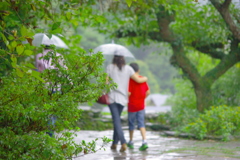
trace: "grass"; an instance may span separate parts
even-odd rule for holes
[[[109,112],[101,112],[102,115],[111,115],[111,113]],[[127,111],[123,111],[121,115],[123,116],[127,115]]]
[[[111,115],[111,113],[109,112],[101,112],[102,115],[106,116],[107,115]]]

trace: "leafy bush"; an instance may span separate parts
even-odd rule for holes
[[[195,120],[195,118],[199,116],[199,114],[198,110],[195,109],[181,108],[176,112],[176,110],[174,113],[174,111],[166,113],[165,117],[167,124],[165,124],[171,126],[171,129],[174,130],[180,130],[182,127],[183,126]]]
[[[0,159],[60,159],[69,158],[81,152],[91,152],[79,148],[83,148],[82,144],[77,144],[73,139],[74,134],[70,133],[74,130],[78,131],[80,129],[76,127],[76,123],[81,117],[81,110],[78,109],[79,103],[84,103],[94,101],[101,93],[105,89],[107,90],[114,86],[112,83],[106,86],[106,74],[102,71],[101,67],[103,60],[103,56],[100,54],[89,55],[85,53],[78,52],[65,56],[66,60],[67,69],[58,65],[59,70],[45,70],[41,74],[31,69],[28,69],[29,74],[19,74],[15,68],[7,76],[1,77],[0,90],[0,133],[1,137],[0,146]],[[53,115],[58,118],[55,125],[50,124],[50,119]],[[56,135],[62,134],[53,138],[48,136],[46,133],[54,131]],[[55,93],[51,91],[59,85],[61,86],[61,90]],[[84,147],[94,151],[97,149],[89,147]],[[55,58],[53,55],[53,63],[55,62]],[[36,73],[35,77],[30,73]],[[19,64],[19,68],[23,67]],[[47,86],[45,82],[49,82]]]
[[[175,79],[174,81],[177,92],[167,101],[172,107],[172,111],[165,116],[169,125],[174,129],[180,131],[184,128],[184,131],[188,133],[195,134],[199,139],[203,139],[206,135],[223,136],[223,139],[225,139],[236,132],[234,127],[239,128],[234,122],[238,123],[237,119],[231,121],[227,120],[224,122],[226,118],[218,121],[216,128],[212,127],[216,124],[212,122],[213,126],[204,119],[202,114],[199,113],[196,109],[196,98],[192,84],[188,80],[184,79],[185,75],[183,74],[182,78]],[[231,106],[239,106],[239,90],[240,85],[239,80],[239,68],[237,64],[236,66],[232,67],[229,71],[217,80],[212,87],[213,103],[216,106],[220,106],[224,104]],[[188,55],[192,60],[196,61],[197,66],[200,71],[201,75],[204,75],[206,71],[219,61],[213,61],[208,57],[202,56],[204,57],[199,58],[197,54],[190,54]],[[205,112],[209,114],[210,111],[215,113],[220,112],[227,117],[227,113],[234,108],[228,107],[224,107],[222,111],[216,109]],[[219,129],[219,125],[222,125],[223,128]],[[234,113],[230,113],[230,115],[234,115]],[[221,115],[221,113],[218,114]]]
[[[208,135],[215,136],[221,136],[223,141],[224,140],[228,140],[230,136],[240,132],[240,119],[239,121],[240,113],[240,107],[239,107],[217,106],[219,107],[211,107],[211,110],[206,111],[204,114],[202,114],[192,122],[187,125],[183,127],[182,131],[196,135],[197,139],[202,139],[206,136]]]
[[[103,72],[102,65],[104,60],[102,54],[94,54],[88,53],[79,47],[80,35],[74,35],[74,30],[78,26],[95,26],[106,19],[98,12],[94,12],[93,6],[95,2],[77,4],[71,1],[68,2],[60,0],[53,1],[45,0],[25,1],[15,0],[17,1],[1,1],[0,9],[2,12],[0,16],[1,21],[0,28],[0,65],[0,159],[64,159],[69,158],[81,152],[87,153],[90,151],[96,151],[94,143],[88,143],[84,142],[77,144],[73,139],[74,134],[71,132],[80,130],[76,127],[76,123],[81,117],[81,110],[77,109],[80,103],[90,103],[94,101],[101,95],[103,90],[108,90],[113,87],[113,83],[106,84],[106,73]],[[57,69],[45,70],[41,73],[36,71],[34,65],[34,58],[37,53],[42,53],[43,47],[34,47],[33,40],[35,33],[45,33],[50,37],[54,34],[58,34],[68,44],[69,50],[57,49],[51,45],[53,52],[57,52],[63,55],[68,69],[60,66],[57,62],[59,57],[52,55],[48,55],[44,58],[52,58],[52,63]],[[45,132],[53,132],[54,130],[56,137],[49,137]],[[58,119],[53,126],[50,121],[53,116]],[[61,86],[60,91],[54,92],[59,86]],[[103,143],[109,142],[106,138]]]

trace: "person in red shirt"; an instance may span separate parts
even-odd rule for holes
[[[130,139],[128,143],[129,144],[127,144],[130,149],[133,149],[134,148],[133,141],[133,136],[135,125],[135,120],[137,120],[138,127],[140,130],[142,137],[142,146],[138,149],[141,151],[146,150],[148,147],[146,139],[146,135],[145,122],[144,124],[145,118],[145,98],[150,94],[150,90],[148,85],[146,82],[142,83],[136,83],[134,80],[130,79],[129,82],[129,86],[128,90],[129,94],[128,109],[128,115],[129,135]],[[130,65],[134,70],[139,77],[143,77],[138,73],[140,72],[139,67],[137,63],[131,63]]]

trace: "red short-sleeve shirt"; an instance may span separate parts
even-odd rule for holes
[[[128,108],[128,112],[136,112],[144,109],[145,105],[146,92],[149,90],[149,87],[147,83],[146,82],[142,83],[138,83],[131,79],[129,81],[129,89],[128,89],[130,93],[131,93],[129,97]],[[139,77],[141,77],[140,75]]]

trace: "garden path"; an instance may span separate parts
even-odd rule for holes
[[[132,150],[128,149],[123,153],[119,152],[120,144],[117,150],[110,150],[110,144],[105,145],[105,150],[100,150],[95,153],[84,154],[77,157],[73,160],[240,160],[240,142],[238,141],[222,142],[210,140],[200,141],[195,140],[183,139],[172,137],[166,137],[161,134],[161,132],[153,131],[147,131],[147,137],[149,148],[145,151],[139,151],[138,149],[141,144],[141,137],[140,133],[137,129],[134,134],[134,144],[135,148]],[[76,142],[81,142],[82,139],[88,142],[96,138],[100,139],[96,146],[100,147],[101,143],[100,142],[102,137],[112,138],[112,130],[100,131],[87,131],[85,130],[77,132],[77,136],[75,139]],[[127,140],[129,139],[127,128],[128,127],[124,127],[124,133]]]

